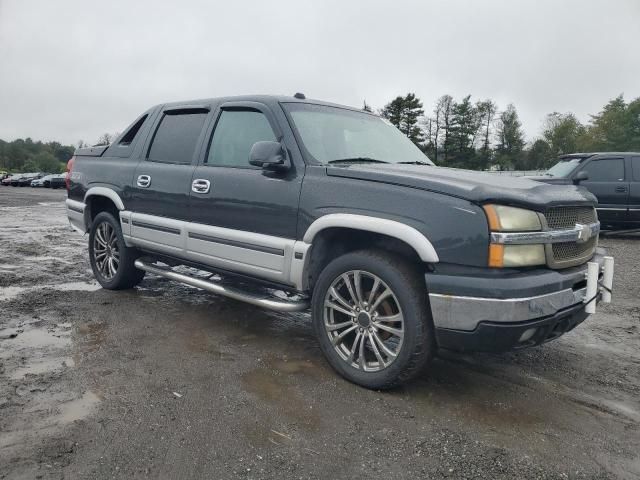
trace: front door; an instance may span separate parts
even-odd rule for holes
[[[302,166],[292,163],[292,168],[284,172],[270,172],[249,164],[249,153],[254,143],[260,141],[282,141],[283,136],[273,114],[267,106],[253,102],[223,104],[210,131],[200,164],[195,169],[191,194],[191,225],[187,241],[189,253],[193,260],[277,281],[286,281],[296,235],[298,204],[304,170]]]
[[[630,221],[640,223],[640,156],[630,156],[630,173],[628,170],[627,175],[630,181],[629,184],[629,217]]]
[[[600,158],[589,161],[581,170],[586,171],[589,176],[588,180],[583,181],[580,183],[598,198],[598,213],[600,221],[604,223],[611,222],[623,222],[627,220],[627,214],[629,191],[629,183],[626,179],[625,174],[625,161],[624,157],[617,157],[613,158]]]

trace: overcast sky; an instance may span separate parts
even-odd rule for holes
[[[292,94],[301,90],[309,97],[358,106],[365,100],[377,109],[399,94],[415,91],[430,113],[437,97],[448,92],[457,99],[471,93],[473,99],[493,98],[502,109],[510,102],[515,103],[529,140],[539,134],[544,116],[551,111],[574,111],[584,122],[610,99],[623,92],[627,100],[640,96],[640,0],[445,0],[435,1],[373,0],[165,1],[0,0],[0,139],[11,140],[20,137],[74,143],[81,139],[93,144],[101,133],[121,131],[140,113],[155,104],[169,101],[251,93]]]

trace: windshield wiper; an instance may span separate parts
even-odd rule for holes
[[[368,157],[354,157],[350,158],[347,158],[331,160],[326,163],[332,164],[341,163],[382,163],[386,164],[390,162],[375,159]]]
[[[422,161],[405,161],[403,162],[397,162],[397,164],[406,164],[417,165],[421,165],[432,166],[432,164]]]

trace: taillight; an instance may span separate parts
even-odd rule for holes
[[[75,156],[72,156],[67,163],[67,167],[66,165],[67,170],[65,179],[65,183],[67,191],[71,190],[70,189],[71,183],[71,173],[72,173]]]

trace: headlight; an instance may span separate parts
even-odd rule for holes
[[[534,211],[513,207],[498,205],[485,205],[484,208],[489,224],[491,231],[540,231],[542,227],[538,214]]]
[[[544,245],[540,244],[522,245],[514,245],[490,244],[489,267],[517,267],[541,265],[546,263]]]
[[[484,208],[491,232],[521,232],[542,231],[542,226],[538,214],[534,211],[513,207],[498,205],[485,205]],[[518,267],[540,265],[546,264],[546,259],[544,245],[540,244],[506,245],[499,243],[491,243],[489,247],[489,267]]]

